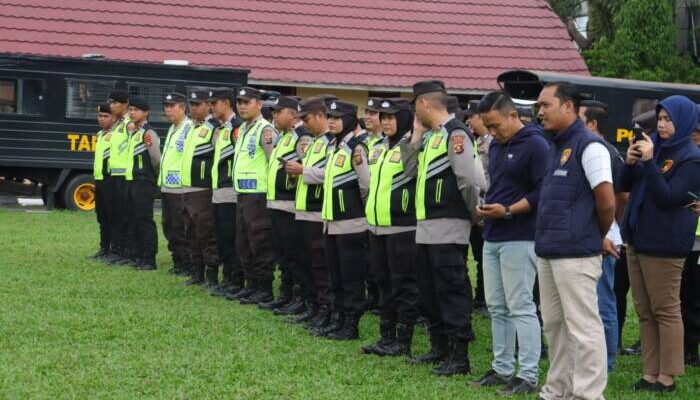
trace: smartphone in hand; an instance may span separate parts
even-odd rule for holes
[[[633,134],[634,142],[642,141],[646,140],[646,139],[643,134],[644,132],[640,125],[636,123],[632,129]]]

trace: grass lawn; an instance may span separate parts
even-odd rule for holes
[[[159,271],[138,272],[129,268],[111,268],[86,259],[97,249],[97,225],[93,215],[67,212],[34,213],[0,210],[0,395],[0,399],[68,398],[81,399],[124,399],[147,398],[180,399],[497,399],[496,390],[475,390],[467,384],[490,368],[490,325],[488,320],[474,316],[477,343],[470,348],[473,376],[454,378],[437,378],[425,367],[408,366],[403,360],[360,355],[357,350],[361,344],[376,340],[378,328],[376,316],[365,316],[361,323],[361,340],[340,343],[312,337],[300,327],[288,325],[268,312],[209,296],[200,289],[182,285],[183,279],[166,273],[169,263],[164,240],[160,235]],[[657,397],[632,393],[629,388],[638,379],[641,368],[639,357],[620,357],[616,371],[610,377],[606,397],[610,399],[648,399]],[[672,397],[680,399],[697,399],[700,386],[700,370],[691,368],[679,382],[679,389]],[[638,333],[634,311],[630,309],[624,340],[627,345],[633,343]],[[414,353],[424,353],[429,346],[421,328],[414,339]],[[542,362],[542,377],[548,367]]]

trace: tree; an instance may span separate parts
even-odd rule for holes
[[[676,54],[676,26],[674,22],[673,9],[668,0],[625,0],[613,20],[614,29],[612,33],[601,29],[602,36],[594,43],[591,49],[583,52],[590,71],[594,75],[644,80],[700,83],[700,67],[689,57]]]

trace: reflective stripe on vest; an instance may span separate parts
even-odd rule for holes
[[[217,140],[215,143],[213,164],[211,173],[212,177],[212,188],[217,189],[219,185],[220,178],[219,174],[221,170],[220,163],[226,163],[226,179],[220,179],[223,180],[227,180],[232,178],[233,167],[234,143],[234,138],[232,137],[233,127],[230,121],[218,130]]]
[[[185,150],[186,138],[192,129],[193,125],[192,121],[186,118],[178,127],[171,125],[168,132],[165,143],[161,159],[161,163],[160,172],[158,180],[158,185],[168,188],[178,188],[182,187],[182,180],[181,176],[183,155]]]
[[[267,200],[280,200],[280,189],[284,189],[285,194],[291,194],[292,198],[294,197],[294,182],[284,170],[284,165],[277,158],[281,158],[286,161],[292,161],[298,159],[296,151],[296,146],[298,139],[296,132],[292,131],[283,134],[279,139],[270,157],[267,175]],[[278,184],[278,180],[282,180],[283,178],[284,182]]]
[[[700,220],[699,218],[698,224],[696,230],[696,236],[700,237]]]
[[[107,132],[107,133],[101,130],[96,134],[97,138],[95,149],[93,164],[93,175],[95,180],[103,180],[105,174],[109,171],[105,169],[105,162],[109,163],[110,151],[110,143],[111,133]]]
[[[369,193],[365,211],[368,223],[374,226],[391,226],[397,224],[392,219],[392,215],[405,215],[411,223],[415,223],[414,211],[416,207],[411,204],[411,199],[415,194],[415,187],[409,184],[414,183],[413,177],[405,176],[400,147],[398,143],[393,149],[388,149],[388,142],[384,141],[374,146],[369,155],[370,181]],[[396,198],[400,199],[400,204],[395,200],[391,200]],[[400,210],[392,209],[400,205]]]
[[[323,185],[309,185],[305,183],[302,175],[298,179],[295,200],[295,208],[299,211],[321,211],[323,198]],[[306,149],[306,153],[303,160],[303,167],[309,167],[323,168],[326,166],[327,148],[330,141],[330,134],[325,134],[316,138],[312,144]]]
[[[258,118],[250,128],[248,128],[248,123],[244,121],[239,130],[239,136],[235,148],[233,178],[235,191],[239,193],[267,193],[267,178],[268,160],[260,143],[261,135],[264,129],[272,126],[269,122],[262,118]]]
[[[110,156],[108,164],[108,168],[112,176],[125,176],[129,160],[128,146],[129,134],[127,130],[127,126],[130,121],[128,117],[123,117],[121,120],[115,123],[111,130],[110,149]]]

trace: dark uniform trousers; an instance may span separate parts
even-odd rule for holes
[[[212,201],[212,189],[206,189],[201,191],[191,192],[183,194],[183,200],[185,223],[185,229],[188,247],[189,257],[189,262],[195,266],[218,266],[218,252],[215,229],[214,207]]]
[[[415,231],[405,232],[387,235],[378,235],[370,234],[369,244],[374,277],[378,286],[380,316],[382,320],[395,321],[407,325],[414,325],[418,316],[418,309],[419,295],[417,283],[416,256]]]
[[[162,223],[164,234],[168,242],[168,246],[174,265],[178,265],[182,266],[189,263],[189,256],[186,231],[183,194],[175,193],[164,193],[162,195]]]
[[[484,284],[483,269],[483,251],[484,241],[482,236],[483,232],[483,228],[481,226],[474,224],[471,231],[470,238],[470,243],[472,255],[476,263],[476,285],[474,295],[474,303],[478,306],[485,306]]]
[[[224,282],[242,285],[244,281],[243,273],[236,250],[236,203],[231,202],[229,203],[213,203],[215,215],[216,232],[219,260],[222,265]]]
[[[630,288],[626,252],[624,245],[619,253],[620,258],[616,260],[615,267],[615,273],[614,290],[616,298],[616,302],[618,321],[618,347],[622,349],[622,334],[625,322],[626,322],[627,306],[627,298]]]
[[[114,200],[113,188],[110,177],[105,176],[103,180],[95,180],[95,211],[99,227],[100,241],[100,249],[106,251],[111,251],[111,244],[110,231],[111,227],[110,220],[110,211],[114,205],[112,203]]]
[[[113,251],[123,257],[130,257],[129,240],[128,234],[129,226],[129,218],[127,206],[127,198],[126,181],[123,176],[112,176],[111,181],[113,200],[109,211],[110,227],[110,235]]]
[[[326,255],[326,261],[330,274],[333,297],[333,305],[334,311],[359,318],[364,311],[365,293],[365,282],[368,261],[367,250],[367,232],[333,235],[324,234],[324,243]]]
[[[417,244],[418,283],[431,335],[446,337],[461,342],[469,341],[474,337],[471,325],[472,299],[471,285],[466,276],[467,272],[466,264],[467,246],[456,244]]]
[[[301,285],[302,281],[296,266],[297,254],[300,242],[300,235],[294,213],[273,209],[269,209],[271,221],[272,221],[273,246],[276,260],[281,274],[281,279],[280,292],[288,296],[292,296],[292,289],[295,284]]]
[[[694,250],[686,259],[681,282],[681,310],[684,327],[684,339],[688,353],[693,353],[697,354],[697,348],[700,341],[700,265],[698,265],[698,260],[700,252]]]
[[[274,255],[272,245],[271,221],[266,205],[266,195],[262,193],[244,193],[238,195],[236,227],[236,247],[243,271],[247,281],[254,284],[257,288],[271,292],[274,272]]]
[[[300,220],[298,223],[300,227],[302,241],[298,255],[297,264],[299,271],[298,275],[303,277],[305,289],[305,297],[307,301],[313,302],[317,305],[323,305],[327,306],[331,304],[330,291],[330,278],[326,263],[323,239],[323,222],[306,221]]]
[[[157,231],[153,215],[153,209],[156,187],[154,182],[146,180],[135,180],[127,182],[127,207],[129,218],[129,226],[133,229],[134,239],[133,243],[136,256],[148,262],[155,262],[155,256],[157,252]]]

